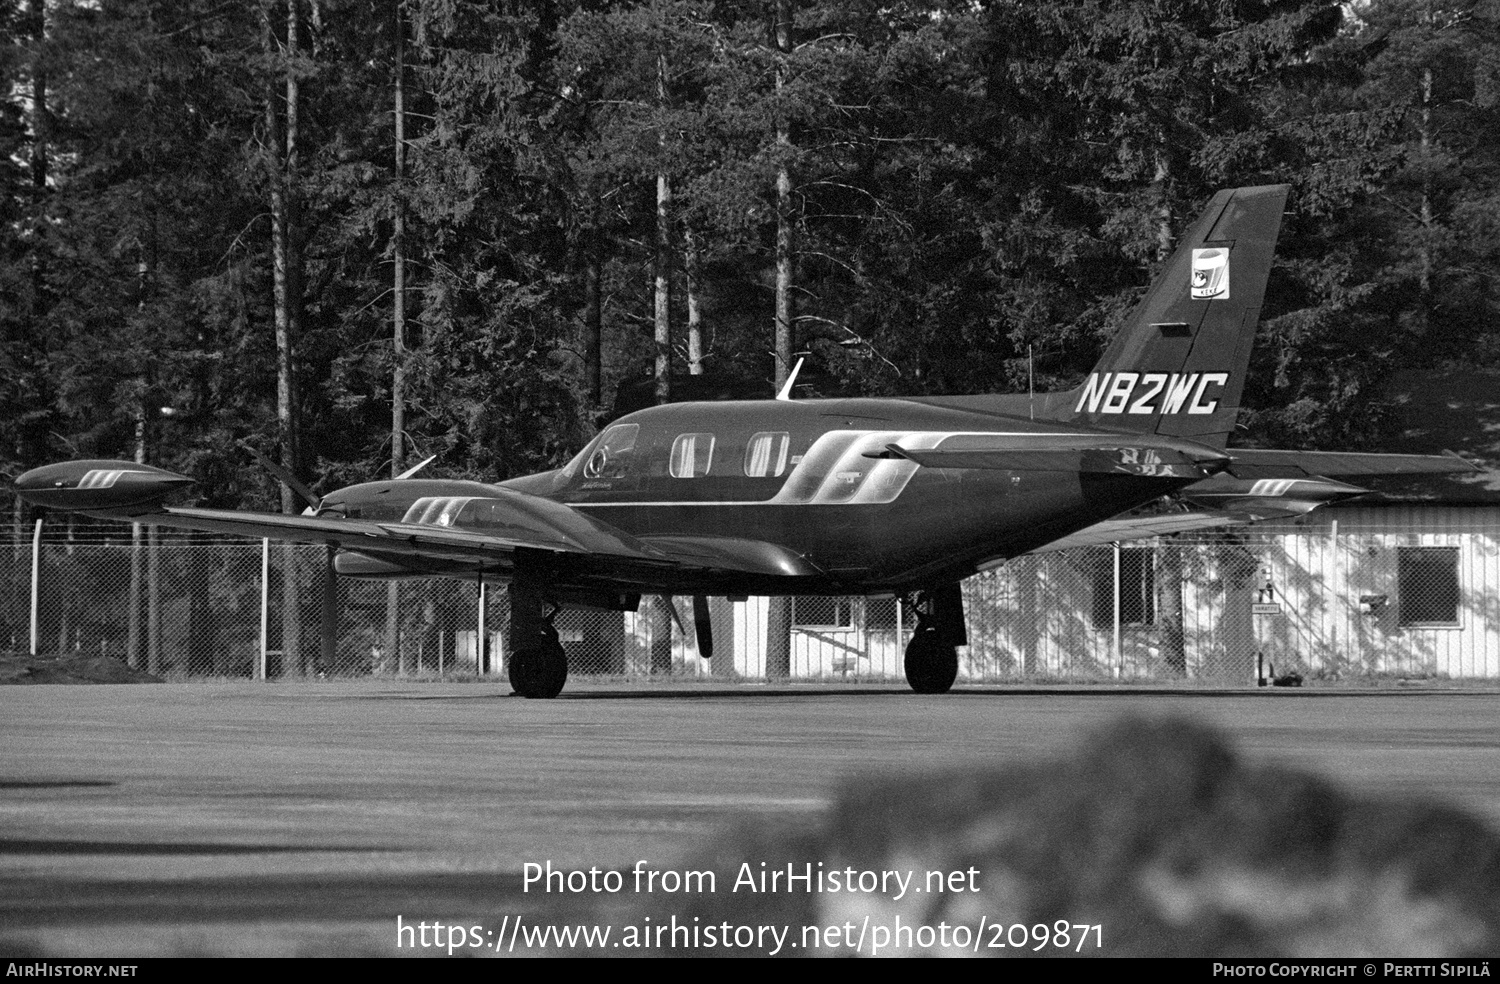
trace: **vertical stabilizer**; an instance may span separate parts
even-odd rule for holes
[[[1069,393],[1048,394],[1045,414],[1048,418],[1103,429],[1180,436],[1222,449],[1234,427],[1289,186],[1274,185],[1219,191],[1182,240],[1179,248],[1133,311],[1083,385]]]

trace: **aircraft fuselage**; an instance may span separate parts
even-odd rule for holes
[[[950,581],[1188,485],[1202,476],[1151,476],[1068,471],[932,468],[884,452],[889,444],[913,450],[951,445],[969,435],[1012,435],[1019,447],[1051,436],[1096,433],[1046,421],[891,399],[679,403],[639,411],[609,426],[564,469],[499,483],[499,487],[550,499],[648,542],[662,538],[719,538],[774,544],[804,559],[808,566],[795,579],[798,593],[885,592]],[[415,479],[358,486],[329,496],[324,506],[348,509],[361,518],[398,519],[416,498],[462,494],[481,485]],[[720,572],[686,575],[642,568],[639,587],[693,592],[756,593],[788,589],[783,578]],[[591,580],[587,558],[560,556],[546,560],[548,581],[587,588]]]

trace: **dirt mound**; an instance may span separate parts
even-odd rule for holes
[[[161,679],[149,673],[131,668],[120,659],[108,656],[75,654],[56,656],[34,656],[11,653],[0,653],[0,684],[92,684],[161,683]]]

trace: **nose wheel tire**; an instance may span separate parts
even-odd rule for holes
[[[940,633],[931,627],[917,630],[906,647],[904,662],[905,675],[914,692],[926,694],[944,693],[950,690],[957,677],[958,667],[957,647],[942,641]]]

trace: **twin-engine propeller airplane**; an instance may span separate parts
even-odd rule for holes
[[[509,673],[514,689],[528,697],[553,697],[563,689],[569,666],[551,619],[562,604],[632,611],[643,593],[693,596],[700,654],[709,654],[707,595],[914,595],[919,619],[904,658],[907,680],[918,693],[947,692],[958,674],[957,647],[967,642],[959,580],[1028,552],[1209,525],[1202,515],[1111,518],[1179,490],[1246,515],[1280,500],[1290,512],[1361,491],[1317,476],[1473,469],[1453,456],[1376,455],[1225,449],[1237,412],[1288,188],[1282,185],[1220,191],[1210,203],[1081,387],[1052,394],[812,400],[737,401],[664,405],[627,415],[605,429],[562,469],[494,484],[409,477],[357,485],[325,495],[313,514],[300,516],[164,506],[166,497],[190,479],[155,467],[117,461],[75,461],[30,470],[15,483],[19,495],[42,507],[125,521],[333,545],[339,574],[354,577],[478,577],[508,582],[511,602]]]

